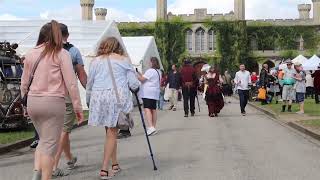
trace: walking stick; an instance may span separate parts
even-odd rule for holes
[[[137,91],[135,91],[133,92],[136,98],[140,114],[141,119],[143,126],[144,130],[148,145],[150,153],[154,168],[154,171],[158,170],[157,169],[154,158],[152,148],[150,143],[149,136],[147,134],[146,124],[145,123],[142,110],[141,106],[137,93]]]

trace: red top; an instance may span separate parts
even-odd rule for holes
[[[194,78],[196,77],[196,71],[194,67],[190,65],[185,65],[181,70],[181,77],[182,85],[185,85],[186,82],[193,82],[194,84],[195,86],[197,82],[196,83]]]
[[[256,75],[252,75],[251,78],[251,82],[253,83],[257,82],[258,78],[258,76]]]

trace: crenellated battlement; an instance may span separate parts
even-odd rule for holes
[[[259,19],[257,20],[247,20],[247,25],[253,25],[257,24],[262,25],[265,23],[266,25],[283,26],[303,26],[308,25],[312,26],[313,25],[318,25],[311,19]]]
[[[229,12],[231,13],[221,14],[209,14],[208,15],[206,7],[201,9],[194,9],[194,14],[181,14],[175,15],[170,12],[168,14],[168,19],[170,20],[176,17],[180,17],[181,18],[185,21],[194,22],[202,22],[208,20],[218,21],[219,20],[235,20],[235,17],[233,11]]]
[[[298,6],[298,10],[301,11],[311,11],[311,4],[299,4]]]
[[[95,1],[93,0],[80,0],[80,3],[81,7],[85,7],[83,6],[89,7],[93,7],[95,3]]]

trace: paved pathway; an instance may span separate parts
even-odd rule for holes
[[[203,103],[202,112],[193,118],[182,118],[182,111],[173,112],[165,111],[159,114],[159,134],[151,138],[157,161],[159,171],[153,172],[144,134],[140,122],[133,131],[133,137],[125,140],[120,140],[119,151],[120,162],[124,170],[114,179],[122,180],[225,180],[320,180],[320,147],[302,136],[271,120],[263,114],[249,107],[247,117],[239,116],[239,108],[236,100],[230,104],[226,105],[219,118],[210,119],[207,115],[207,111]],[[75,131],[72,135],[73,148],[79,159],[79,167],[73,171],[71,176],[60,179],[62,180],[97,180],[103,151],[104,133],[103,129],[90,127],[85,127]],[[0,180],[31,180],[32,163],[33,159],[32,152],[27,148],[0,157]]]

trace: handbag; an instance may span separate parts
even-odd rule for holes
[[[43,53],[41,53],[36,62],[35,63],[35,64],[31,72],[28,84],[27,90],[23,97],[22,98],[21,102],[24,107],[27,107],[28,95],[28,94],[30,90],[31,85],[33,81],[35,72],[39,64],[41,59],[42,59],[43,55]]]
[[[118,119],[117,125],[117,129],[118,128],[122,130],[128,130],[130,128],[131,130],[134,126],[134,122],[130,113],[128,113],[120,112]],[[120,98],[117,86],[116,85],[115,78],[113,72],[111,63],[109,58],[107,58],[109,71],[111,76],[112,82],[116,96],[118,106],[121,107],[122,107],[120,100]]]
[[[258,95],[258,99],[261,100],[266,100],[267,99],[266,94],[266,89],[265,88],[261,88],[257,91],[259,91]]]

